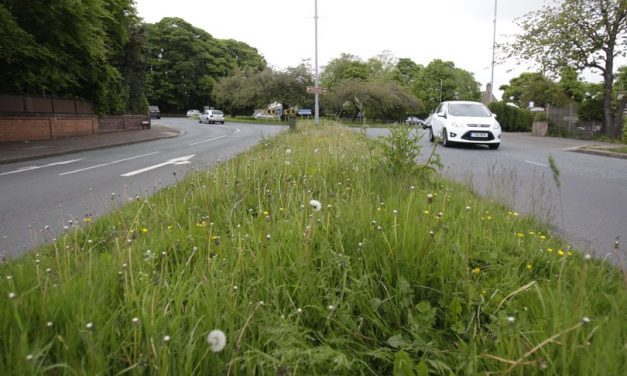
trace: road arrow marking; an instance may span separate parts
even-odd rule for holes
[[[195,154],[191,155],[184,156],[182,157],[174,158],[162,163],[137,170],[133,171],[120,175],[120,176],[124,177],[128,177],[136,175],[155,169],[168,165],[180,165],[192,163],[189,160],[195,156]]]
[[[39,166],[31,166],[22,168],[17,170],[1,173],[0,172],[0,176],[7,175],[24,172],[49,167],[60,165],[64,165],[77,162],[82,160],[85,158],[81,158],[79,159],[69,160],[67,161],[57,162]]]
[[[81,169],[60,173],[59,176],[62,176],[72,174],[89,170],[114,164],[131,160],[156,154],[159,152],[151,152],[153,153],[149,153],[136,156],[122,159],[110,162],[92,166]]]

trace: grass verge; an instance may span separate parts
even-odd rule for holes
[[[263,142],[256,148],[209,171],[195,171],[178,184],[149,197],[138,197],[97,221],[76,223],[51,246],[0,266],[0,367],[4,374],[267,374],[286,375],[427,374],[596,375],[621,374],[625,367],[627,297],[623,272],[607,264],[581,255],[532,220],[487,201],[431,173],[394,174],[388,168],[380,147],[342,126],[305,127]],[[224,332],[227,345],[222,349],[220,337],[214,330]]]

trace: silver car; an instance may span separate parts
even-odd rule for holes
[[[224,116],[223,112],[219,110],[206,110],[200,115],[199,122],[200,123],[205,123],[209,124],[218,123],[223,124],[225,123]]]

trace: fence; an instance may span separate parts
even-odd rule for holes
[[[573,135],[579,138],[591,138],[595,135],[600,133],[602,127],[602,123],[598,121],[582,121],[577,117],[578,108],[575,103],[571,103],[568,107],[554,107],[547,104],[546,111],[546,116],[557,128],[555,131],[561,134],[566,134]]]
[[[77,99],[72,99],[58,98],[53,96],[47,97],[24,96],[4,95],[0,95],[0,114],[12,115],[21,114],[25,115],[30,114],[56,114],[67,115],[74,114],[93,115],[94,111],[90,103]]]

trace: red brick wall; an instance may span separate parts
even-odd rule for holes
[[[0,117],[0,142],[5,142],[31,140],[49,139],[52,137],[51,130],[51,118],[47,117],[38,118]]]

